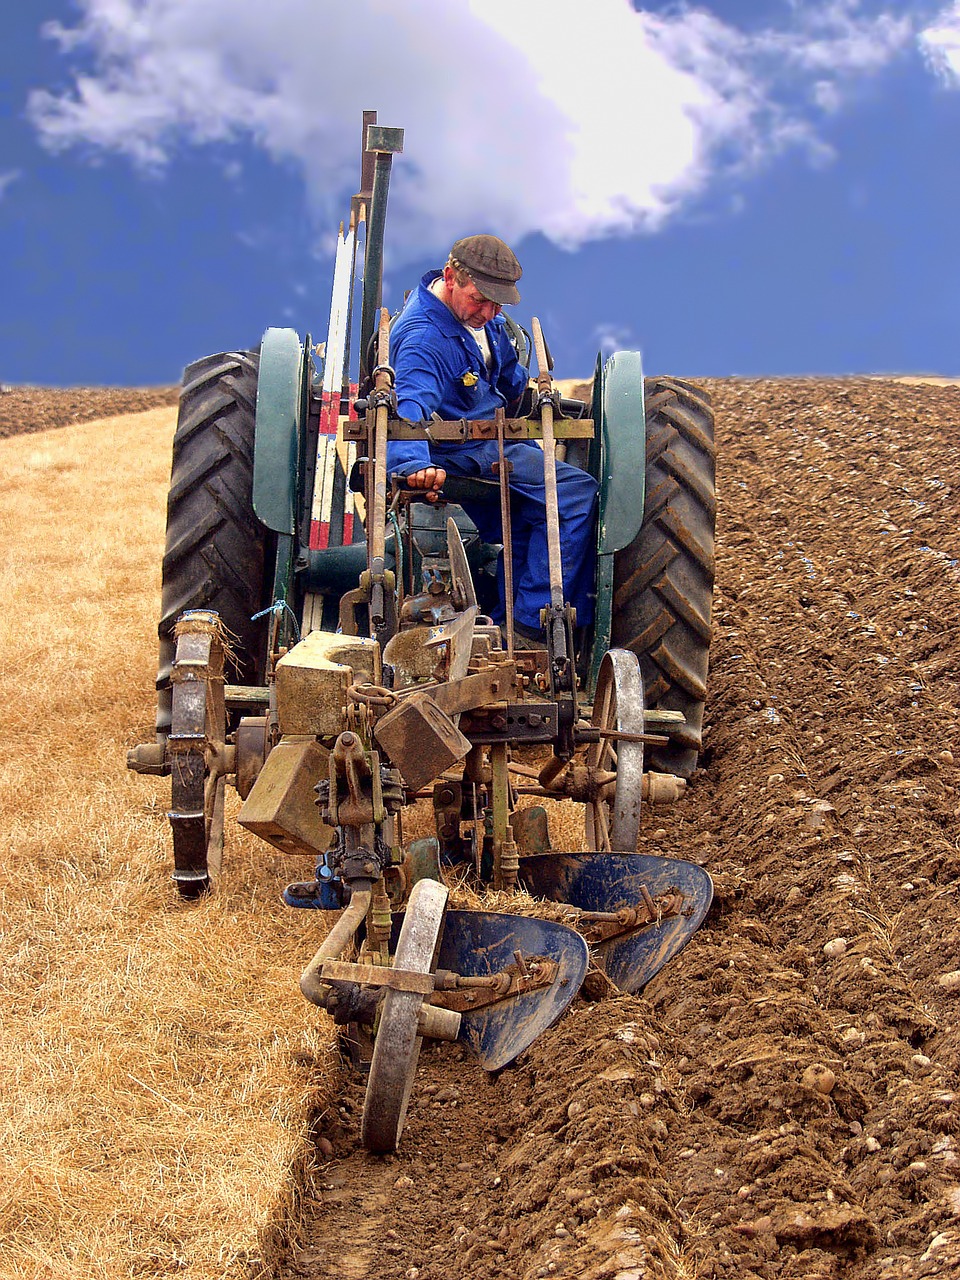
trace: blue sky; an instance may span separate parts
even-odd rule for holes
[[[490,229],[511,240],[524,266],[519,320],[540,315],[560,376],[589,375],[598,348],[641,347],[648,371],[694,376],[960,371],[960,0],[837,0],[631,4],[626,0],[321,0],[37,0],[6,15],[0,86],[0,382],[133,385],[177,381],[184,363],[212,351],[253,345],[269,324],[325,335],[331,275],[330,241],[356,187],[360,112],[377,107],[382,123],[406,127],[406,153],[395,162],[386,302],[392,303],[463,234]]]

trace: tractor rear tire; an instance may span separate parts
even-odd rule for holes
[[[252,495],[254,441],[259,354],[255,350],[211,355],[192,364],[185,370],[174,442],[162,575],[157,728],[158,739],[169,734],[171,711],[170,675],[175,655],[174,625],[186,609],[215,609],[230,634],[226,673],[228,683],[264,685],[268,620],[252,618],[267,603],[272,584],[271,536],[254,514]]]
[[[707,394],[687,382],[663,377],[645,379],[646,454],[644,515],[641,528],[633,543],[615,555],[611,645],[633,651],[640,660],[648,708],[682,711],[686,722],[671,734],[670,745],[650,748],[648,763],[653,770],[689,778],[695,770],[701,746],[711,630],[716,510],[714,417]]]

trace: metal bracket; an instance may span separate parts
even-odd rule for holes
[[[689,915],[689,909],[684,910],[684,897],[678,889],[671,889],[654,900],[644,884],[639,889],[642,901],[635,907],[626,907],[614,912],[591,912],[570,908],[570,916],[577,929],[592,946],[634,933],[642,929],[682,915]]]
[[[393,989],[398,991],[418,993],[425,996],[432,995],[435,989],[434,975],[378,965],[359,964],[335,960],[326,960],[319,971],[321,980],[329,982],[348,982]]]
[[[506,740],[513,742],[552,742],[558,734],[558,707],[556,702],[549,702],[531,698],[521,702],[512,702],[480,708],[463,714],[460,724],[461,729],[474,745],[492,744]],[[529,655],[521,654],[521,658]]]
[[[515,963],[492,975],[466,978],[454,973],[439,970],[433,975],[437,988],[430,1004],[461,1013],[469,1013],[533,991],[550,987],[556,979],[560,966],[558,961],[542,956],[524,956],[517,950]]]

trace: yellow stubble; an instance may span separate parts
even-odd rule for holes
[[[297,976],[323,931],[322,919],[284,909],[278,897],[283,883],[304,873],[229,822],[222,891],[198,905],[180,903],[169,879],[168,782],[126,772],[125,750],[152,735],[160,567],[175,410],[167,409],[0,441],[0,826],[4,852],[0,874],[0,958],[4,973],[0,1018],[0,1254],[3,1277],[115,1277],[169,1272],[196,1278],[238,1274],[258,1257],[269,1262],[284,1234],[296,1233],[308,1116],[328,1096],[333,1069],[328,1031],[297,991]]]

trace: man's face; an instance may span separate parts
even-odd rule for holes
[[[457,284],[455,270],[448,265],[444,269],[443,275],[445,300],[450,309],[460,322],[474,328],[480,328],[501,312],[501,306],[485,298],[469,276],[464,285]]]

